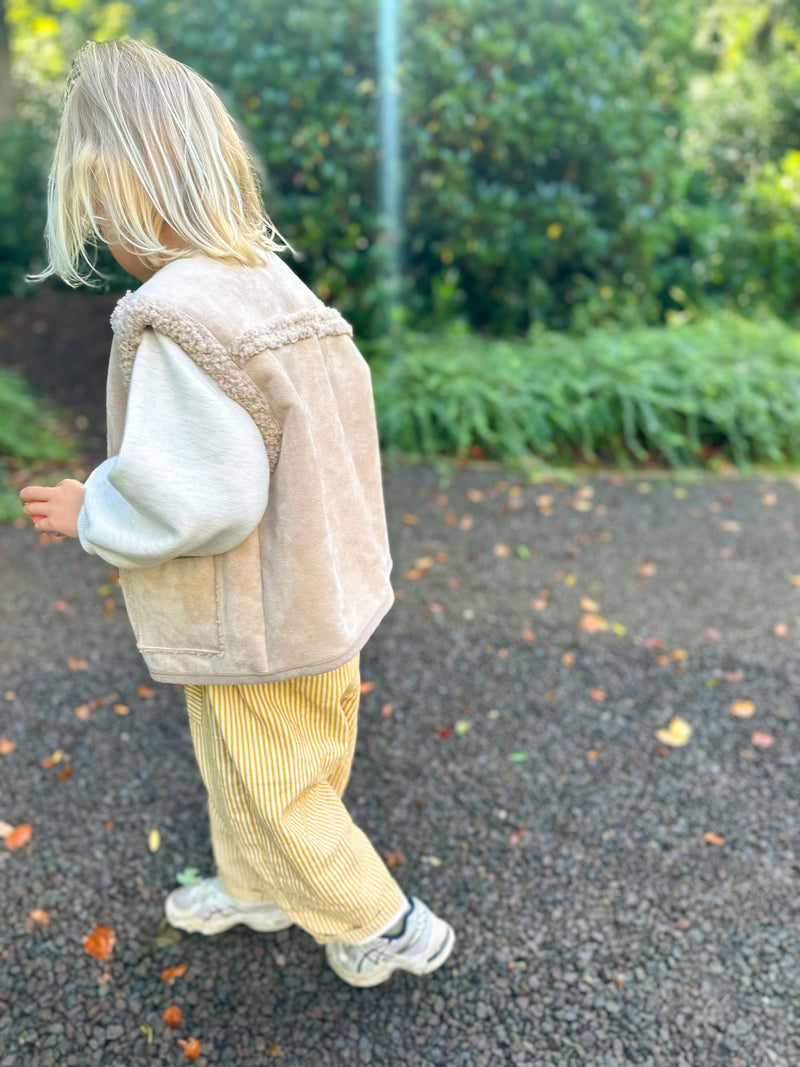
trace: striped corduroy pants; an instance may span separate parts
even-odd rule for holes
[[[289,917],[319,941],[362,941],[388,928],[406,906],[406,897],[365,835],[355,826],[341,800],[349,777],[355,747],[360,689],[359,656],[339,669],[318,675],[253,685],[187,685],[185,691],[193,744],[208,796],[212,849],[225,891],[244,902],[265,901],[278,904]]]

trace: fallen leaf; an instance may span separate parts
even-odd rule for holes
[[[772,507],[776,505],[777,501],[777,494],[773,491],[766,491],[761,497],[761,502],[763,506]]]
[[[117,606],[114,600],[109,598],[104,601],[104,608],[107,613],[112,613],[116,611]]]
[[[61,783],[67,781],[72,775],[73,771],[73,767],[72,763],[67,761],[57,776],[57,781]]]
[[[407,580],[412,581],[416,581],[423,577],[424,572],[414,568],[407,571],[405,576]]]
[[[149,699],[155,697],[156,693],[155,689],[149,686],[143,684],[138,686],[136,692],[138,697],[145,699]]]
[[[589,613],[596,614],[600,612],[600,605],[593,599],[587,596],[582,596],[579,601],[579,605],[582,611]]]
[[[16,743],[6,738],[0,738],[0,755],[5,755],[9,754],[15,750],[17,746]]]
[[[645,648],[652,649],[661,649],[664,645],[664,640],[656,637],[646,637],[643,642]]]
[[[446,605],[444,605],[438,602],[433,602],[426,605],[426,611],[430,614],[446,614],[449,610]]]
[[[153,1041],[153,1031],[151,1026],[146,1022],[141,1022],[139,1028],[145,1038],[147,1045],[152,1045]]]
[[[523,837],[525,830],[524,826],[520,826],[517,830],[512,832],[509,836],[509,844],[514,845],[518,845]]]
[[[599,753],[595,750],[588,750],[585,754],[585,758],[590,761],[596,761],[599,757]]]
[[[391,703],[387,702],[382,705],[381,709],[381,713],[382,717],[386,718],[390,718],[393,714],[394,709]]]
[[[400,851],[396,851],[394,852],[390,852],[386,857],[386,863],[387,867],[392,868],[402,866],[406,863],[406,858],[404,853]]]
[[[493,554],[499,558],[505,558],[511,555],[511,548],[505,544],[497,543],[493,549]]]
[[[4,821],[0,820],[0,837],[5,838],[13,831],[14,827],[10,824]]]
[[[531,551],[526,545],[521,545],[517,547],[516,551],[518,558],[523,560],[527,560],[531,558]]]
[[[608,622],[601,616],[594,613],[583,614],[578,625],[581,631],[591,634],[608,631]]]
[[[59,613],[66,613],[69,609],[68,603],[63,600],[56,600],[53,605],[54,610]]]
[[[84,659],[81,659],[71,656],[67,659],[67,666],[70,671],[83,671],[88,669],[88,661]]]
[[[590,697],[595,700],[601,702],[606,700],[607,696],[606,692],[600,689],[596,688],[590,688],[589,693]]]
[[[703,632],[704,636],[707,640],[716,641],[722,641],[722,636],[721,632],[715,629],[711,628],[706,628]]]
[[[530,605],[533,610],[541,612],[545,611],[548,607],[549,603],[547,599],[541,597],[531,600]]]
[[[367,694],[373,691],[376,687],[376,683],[372,681],[362,680],[360,683],[360,691],[361,695]]]
[[[36,908],[29,913],[25,920],[25,928],[27,933],[32,934],[36,932],[40,929],[49,924],[50,920],[50,914],[44,909]]]
[[[116,941],[116,935],[113,929],[107,926],[95,925],[91,934],[84,935],[82,939],[83,948],[87,955],[97,959],[106,961],[111,958]]]
[[[202,875],[199,869],[195,867],[187,867],[176,875],[176,881],[180,886],[187,885],[196,884],[204,880]]]
[[[523,629],[521,632],[521,636],[524,641],[528,643],[535,641],[536,637],[535,632],[529,629]]]
[[[470,501],[475,502],[480,502],[485,500],[485,492],[475,489],[471,489],[467,491],[467,496]]]
[[[692,726],[686,720],[676,715],[671,717],[668,727],[665,729],[656,729],[655,736],[661,743],[670,747],[681,747],[687,744],[691,737],[692,733]]]
[[[150,852],[154,853],[158,851],[161,845],[161,838],[160,831],[156,828],[152,828],[149,833],[148,838],[148,847]]]
[[[800,575],[791,575],[789,581],[790,579],[791,584],[797,587],[800,587]]]
[[[474,521],[473,517],[469,515],[464,515],[461,519],[458,524],[460,529],[463,531],[471,531],[474,527]]]
[[[11,829],[9,833],[5,835],[5,844],[7,849],[14,850],[25,846],[31,839],[33,835],[33,826],[30,824],[21,824]]]
[[[447,739],[451,736],[453,732],[453,728],[447,727],[449,728],[437,729],[434,730],[435,735],[441,739]]]
[[[187,972],[187,965],[181,964],[171,968],[163,969],[161,975],[163,981],[168,984],[172,984],[176,979],[181,977]]]
[[[183,1015],[181,1009],[177,1006],[173,1005],[166,1008],[163,1014],[163,1019],[167,1026],[173,1029],[179,1029],[183,1024]]]
[[[788,632],[788,626],[786,623],[782,623],[778,622],[773,627],[773,632],[776,636],[781,638],[786,636]]]
[[[187,1059],[193,1061],[198,1058],[202,1050],[201,1042],[197,1039],[192,1037],[187,1039],[177,1039],[180,1044]]]
[[[641,564],[637,569],[636,574],[637,578],[643,580],[651,578],[657,573],[657,565],[653,562]]]
[[[119,703],[113,706],[114,713],[120,716],[124,716],[130,713],[130,708],[128,705]]]
[[[751,737],[751,742],[754,746],[762,748],[768,748],[775,744],[775,739],[773,735],[763,731],[754,731]]]
[[[726,671],[723,676],[726,681],[734,683],[740,682],[744,680],[744,673],[740,670],[733,670],[731,671]]]
[[[88,704],[84,704],[77,707],[74,712],[76,718],[77,718],[81,721],[88,719],[93,709]]]
[[[403,523],[407,525],[413,525],[417,524],[419,520],[417,515],[409,513],[403,516]]]
[[[733,702],[730,706],[730,712],[735,716],[739,718],[750,718],[755,714],[756,706],[752,700],[746,699],[741,699]]]
[[[281,1045],[277,1043],[273,1043],[267,1047],[266,1051],[269,1056],[276,1058],[282,1056],[282,1049]]]
[[[722,846],[726,843],[724,837],[712,831],[708,831],[704,833],[704,840],[708,843],[717,846]]]
[[[462,736],[468,732],[472,727],[473,724],[471,720],[467,719],[461,719],[456,722],[454,729],[457,735]]]
[[[421,571],[428,571],[433,567],[434,561],[432,556],[418,558],[414,563],[414,568]]]
[[[12,690],[6,690],[3,694],[3,698],[8,701],[12,701],[16,699],[16,692]]]
[[[41,760],[40,765],[41,767],[46,769],[51,768],[59,763],[63,759],[64,753],[59,747],[51,756]]]
[[[449,558],[448,553],[444,552],[439,552],[436,556],[436,563],[443,564],[447,563]]]
[[[670,653],[670,659],[673,661],[685,661],[688,657],[688,652],[683,649],[677,649]]]
[[[527,752],[521,751],[517,751],[509,754],[508,758],[510,762],[519,763],[527,761],[529,757]]]

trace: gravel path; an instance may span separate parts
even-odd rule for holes
[[[800,630],[799,480],[751,478],[684,482],[606,477],[567,487],[532,485],[493,469],[470,467],[443,473],[414,466],[387,470],[386,488],[399,601],[364,653],[361,736],[347,802],[408,891],[420,894],[455,925],[459,941],[448,965],[424,980],[400,975],[376,990],[352,990],[327,970],[321,950],[300,930],[259,936],[241,927],[212,939],[181,934],[164,925],[160,903],[185,867],[211,870],[203,794],[178,691],[149,683],[106,565],[69,544],[40,547],[30,530],[1,527],[0,736],[17,746],[0,757],[0,821],[34,826],[29,844],[0,851],[0,1067],[116,1067],[187,1063],[178,1038],[200,1040],[199,1067],[338,1067],[344,1065],[587,1067],[796,1067],[800,1062],[800,819],[797,643]],[[88,957],[81,941],[97,925],[112,927],[118,938],[109,963]],[[655,737],[677,715],[694,729],[688,745],[672,748]],[[184,1025],[171,1031],[161,1017],[170,1004],[182,1009]],[[168,985],[161,971],[181,965],[187,970]],[[48,924],[33,930],[32,910],[46,910]]]

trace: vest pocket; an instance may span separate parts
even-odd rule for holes
[[[142,652],[189,652],[206,655],[220,655],[224,649],[221,615],[221,589],[218,559],[214,556],[177,558],[154,568],[120,571],[120,580],[137,645]]]

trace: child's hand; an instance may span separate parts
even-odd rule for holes
[[[55,487],[28,486],[19,493],[25,514],[33,517],[36,530],[41,533],[56,533],[76,538],[78,515],[83,505],[84,495],[84,485],[73,478],[60,481]]]

